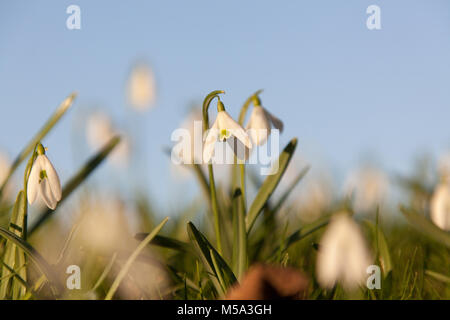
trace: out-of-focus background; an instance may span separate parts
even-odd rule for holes
[[[139,150],[139,160],[116,172],[104,165],[95,177],[110,177],[111,185],[120,186],[126,180],[143,187],[164,205],[174,205],[167,197],[177,188],[164,147],[171,145],[170,136],[187,115],[190,107],[199,103],[210,90],[223,89],[228,93],[222,99],[232,115],[237,116],[240,107],[249,94],[260,88],[266,89],[261,97],[264,105],[285,122],[285,131],[281,136],[281,146],[294,136],[299,137],[299,153],[307,162],[327,166],[337,180],[347,176],[350,169],[367,161],[395,173],[410,174],[416,155],[428,153],[434,160],[450,147],[448,120],[450,116],[450,3],[446,1],[289,1],[277,3],[270,1],[149,1],[5,1],[0,3],[0,149],[13,158],[61,101],[73,90],[79,93],[74,109],[44,141],[63,181],[92,151],[84,146],[83,114],[91,110],[99,110],[110,115],[117,126],[131,135],[133,150]],[[156,93],[152,108],[143,114],[130,109],[125,92],[130,71],[137,62],[145,62],[154,73]],[[68,30],[66,8],[72,3],[81,7],[81,30]],[[376,3],[381,9],[381,30],[368,30],[366,7]],[[181,187],[180,196],[185,197]]]

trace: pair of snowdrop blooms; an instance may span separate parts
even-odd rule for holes
[[[27,190],[27,196],[30,206],[39,196],[48,207],[53,210],[56,208],[57,202],[61,201],[62,193],[61,186],[59,177],[55,169],[50,161],[45,154],[45,150],[41,143],[37,148],[37,156],[34,162],[28,179]]]
[[[281,131],[283,130],[283,122],[274,116],[261,106],[260,100],[256,97],[254,100],[254,106],[248,123],[245,129],[228,114],[219,98],[217,106],[218,114],[212,126],[208,131],[205,141],[203,152],[203,162],[208,163],[213,156],[216,142],[219,141],[223,142],[233,136],[247,148],[252,150],[252,142],[257,145],[261,145],[265,143],[270,133],[272,126]]]

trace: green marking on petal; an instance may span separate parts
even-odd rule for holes
[[[41,170],[40,174],[40,178],[39,183],[43,180],[48,177],[46,171],[47,170]]]
[[[231,132],[226,129],[222,129],[220,132],[220,137],[219,137],[221,141],[223,141],[227,139],[231,136]]]

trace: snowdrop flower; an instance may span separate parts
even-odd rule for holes
[[[45,150],[40,143],[37,149],[38,155],[33,165],[29,176],[27,188],[27,193],[28,201],[30,205],[35,201],[39,195],[48,207],[53,210],[56,208],[57,202],[61,200],[62,193],[60,181],[57,173],[53,166],[45,154]]]
[[[450,184],[446,181],[442,181],[436,188],[432,196],[430,206],[430,215],[431,219],[435,225],[444,230],[450,231]]]
[[[93,113],[88,117],[86,127],[86,133],[88,142],[92,148],[97,149],[103,147],[114,135],[114,131],[113,126],[109,117],[104,113],[98,111]]]
[[[130,104],[135,110],[140,111],[145,111],[154,103],[155,99],[155,83],[154,76],[152,71],[147,65],[143,64],[138,64],[132,71],[129,79],[128,88],[128,99]]]
[[[353,289],[363,282],[367,278],[366,269],[372,262],[371,256],[366,246],[364,238],[358,226],[351,217],[344,213],[337,213],[332,219],[321,240],[317,260],[316,270],[318,282],[322,287],[331,288],[338,282],[342,283],[345,289],[349,290]]]
[[[344,189],[347,196],[354,196],[354,201],[353,203],[355,211],[367,212],[384,201],[388,193],[389,182],[387,176],[380,170],[373,168],[367,167],[351,173],[344,184]]]
[[[254,101],[254,106],[248,123],[246,127],[247,132],[249,133],[252,140],[256,145],[260,145],[264,144],[268,137],[270,133],[272,126],[281,131],[282,133],[283,129],[283,122],[279,119],[274,116],[265,109],[261,105],[259,98],[255,96]]]
[[[251,150],[252,146],[250,139],[248,135],[242,127],[235,121],[231,117],[225,110],[223,103],[219,99],[217,109],[218,107],[218,112],[217,117],[212,126],[209,130],[206,137],[203,152],[203,160],[206,164],[210,160],[214,153],[215,145],[218,140],[223,141],[227,140],[232,136],[236,138],[247,148]]]

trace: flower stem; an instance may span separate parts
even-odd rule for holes
[[[259,105],[259,100],[258,95],[264,90],[260,89],[247,98],[240,111],[238,122],[243,127],[246,115],[246,114],[251,103],[257,101]],[[245,176],[245,163],[239,163],[240,173],[240,186],[242,194],[242,197],[244,205],[244,212],[246,212],[246,208],[247,204],[246,199]],[[237,190],[237,182],[238,170],[235,165],[233,172],[233,190]]]
[[[209,179],[209,183],[211,199],[211,205],[214,217],[214,227],[216,235],[217,246],[217,250],[222,256],[222,245],[220,227],[220,218],[218,202],[217,198],[217,194],[215,186],[214,176],[212,164],[210,162],[208,165]],[[203,129],[205,133],[209,128],[209,122],[208,111],[211,101],[219,95],[226,92],[220,90],[216,90],[208,94],[204,99],[202,112],[203,116]]]

